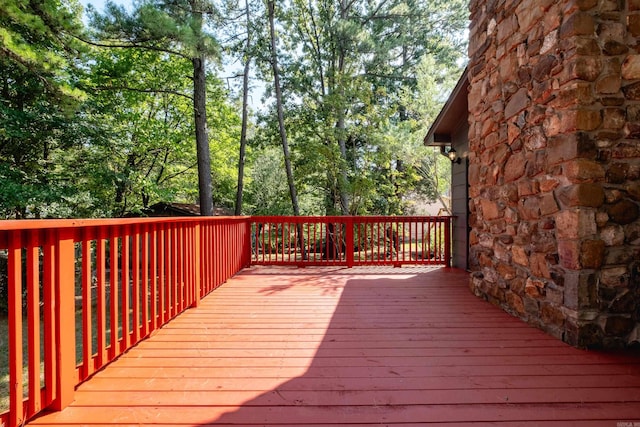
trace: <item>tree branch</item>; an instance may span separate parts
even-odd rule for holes
[[[197,163],[195,163],[182,170],[166,176],[161,180],[160,179],[159,183],[163,183],[174,178],[187,172],[197,167]]]
[[[139,42],[135,41],[131,41],[125,42],[121,41],[109,43],[105,43],[97,42],[74,35],[76,39],[82,42],[92,46],[106,48],[112,48],[131,49],[131,48],[148,50],[161,52],[177,56],[186,59],[191,60],[190,56],[174,50],[156,46],[154,45],[139,44]]]
[[[386,79],[390,80],[405,81],[416,81],[416,77],[397,75],[390,75],[374,73],[367,72],[362,75],[365,76]]]
[[[367,24],[370,21],[378,18],[378,14],[383,6],[387,3],[387,0],[383,0],[369,17],[368,17],[360,24],[363,26]]]
[[[96,86],[91,89],[102,91],[117,91],[115,90],[128,91],[142,93],[162,93],[169,94],[182,97],[187,99],[193,102],[193,97],[177,91],[173,90],[165,89],[150,89],[134,88],[126,86]]]

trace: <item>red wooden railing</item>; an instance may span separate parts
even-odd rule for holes
[[[198,305],[201,298],[250,263],[250,229],[247,217],[225,218],[209,218],[85,220],[1,221],[0,226],[0,253],[7,261],[9,353],[8,370],[9,411],[0,414],[0,426],[19,426],[45,408],[60,410],[72,401],[75,386],[186,309]]]
[[[451,217],[397,216],[328,216],[326,217],[252,217],[252,264],[265,265],[294,265],[299,266],[342,265],[350,267],[364,265],[438,264],[450,266],[450,242]]]
[[[92,220],[46,220],[0,221],[0,255],[6,262],[6,268],[0,268],[8,289],[8,338],[8,365],[8,381],[0,374],[0,399],[5,388],[9,396],[9,410],[0,414],[0,426],[18,427],[44,409],[60,410],[71,403],[76,386],[186,309],[199,305],[200,299],[249,264],[274,265],[359,265],[450,264],[450,217],[213,217]]]

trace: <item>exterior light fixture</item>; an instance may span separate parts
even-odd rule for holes
[[[455,163],[460,164],[461,162],[461,158],[457,156],[457,154],[456,150],[452,147],[448,152],[448,154],[447,154],[452,163]]]
[[[447,150],[445,146],[441,146],[440,148],[441,150],[441,154],[449,158],[449,159],[452,163],[461,164],[461,159],[458,155],[456,151],[453,147],[451,147]]]

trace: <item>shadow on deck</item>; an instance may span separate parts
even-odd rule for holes
[[[460,425],[538,425],[618,426],[620,422],[640,423],[640,360],[637,355],[579,351],[568,346],[474,297],[467,289],[467,273],[451,269],[401,268],[297,268],[253,268],[245,270],[202,301],[200,308],[187,311],[78,388],[74,405],[59,413],[47,414],[29,423],[34,426],[91,425],[244,425],[339,426],[387,425],[418,426],[435,424]]]

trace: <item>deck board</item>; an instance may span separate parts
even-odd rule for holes
[[[454,269],[317,268],[297,269],[256,267],[246,270],[202,300],[200,307],[187,311],[79,387],[73,404],[63,412],[47,414],[30,422],[30,426],[109,426],[144,425],[181,426],[343,426],[362,427],[370,425],[405,426],[443,425],[452,426],[617,426],[621,421],[640,422],[640,359],[633,353],[618,354],[574,349],[469,294],[466,273]]]

